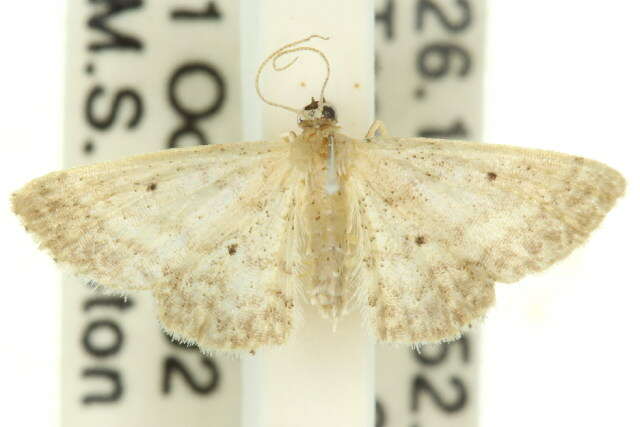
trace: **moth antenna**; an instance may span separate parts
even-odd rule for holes
[[[302,110],[271,101],[264,96],[260,88],[260,78],[266,65],[271,62],[272,66],[275,71],[283,71],[289,68],[296,63],[299,58],[298,55],[285,65],[280,66],[277,62],[280,58],[288,54],[303,51],[313,52],[319,55],[324,61],[326,68],[326,75],[320,93],[320,109],[324,104],[324,94],[330,75],[330,64],[328,59],[322,51],[316,48],[305,46],[293,47],[300,44],[305,43],[315,38],[326,40],[330,38],[318,35],[312,35],[308,37],[285,45],[280,48],[268,56],[261,64],[257,72],[255,82],[255,88],[258,95],[262,101],[269,105],[280,108],[299,114]]]

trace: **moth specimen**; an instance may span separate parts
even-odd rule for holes
[[[363,140],[338,133],[336,109],[321,97],[297,112],[301,133],[274,141],[247,142],[175,149],[52,173],[32,181],[12,196],[13,207],[26,228],[57,261],[75,273],[118,291],[149,290],[154,295],[161,324],[177,338],[197,343],[203,350],[253,351],[259,347],[284,344],[294,332],[300,306],[307,301],[334,322],[351,308],[361,310],[373,334],[381,341],[410,343],[435,342],[456,338],[464,328],[481,318],[494,301],[494,282],[513,283],[529,273],[543,270],[583,243],[623,193],[626,184],[620,173],[596,161],[552,152],[450,140],[390,137],[377,121]],[[315,48],[295,47],[295,42],[275,52],[264,63],[287,53]]]

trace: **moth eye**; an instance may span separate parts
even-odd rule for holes
[[[312,98],[312,100],[308,105],[304,107],[304,110],[308,111],[317,109],[320,103]]]
[[[322,116],[323,118],[332,120],[336,120],[336,113],[334,108],[330,106],[325,106],[323,107]]]

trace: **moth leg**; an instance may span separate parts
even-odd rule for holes
[[[381,120],[375,120],[371,125],[365,137],[365,138],[369,139],[377,136],[388,137],[390,136],[384,124]]]
[[[289,131],[289,132],[283,135],[281,135],[281,139],[286,143],[290,143],[294,142],[297,138],[297,134],[293,131]]]

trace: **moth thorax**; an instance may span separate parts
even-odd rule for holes
[[[325,101],[321,102],[317,101],[312,98],[312,100],[298,115],[298,123],[302,128],[311,127],[316,127],[318,128],[328,126],[334,126],[337,122],[337,115],[335,107]]]

